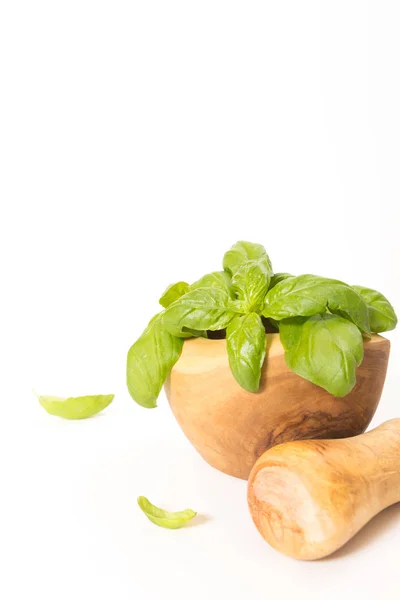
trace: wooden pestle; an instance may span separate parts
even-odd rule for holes
[[[285,554],[299,559],[310,560],[318,559],[333,553],[350,539],[373,517],[382,510],[400,500],[400,418],[388,421],[370,432],[350,438],[331,440],[310,440],[289,442],[271,448],[259,458],[252,469],[248,483],[248,503],[253,520],[262,535],[271,546]]]

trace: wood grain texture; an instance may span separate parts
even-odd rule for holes
[[[388,506],[400,500],[400,419],[392,419],[368,433],[351,438],[338,440],[312,440],[289,442],[270,449],[259,458],[252,470],[248,484],[248,503],[253,520],[262,535],[271,546],[283,553],[299,559],[314,560],[327,556],[342,546],[352,537],[375,515]]]
[[[387,339],[374,335],[370,341],[366,341],[364,359],[357,371],[357,383],[351,393],[343,398],[336,398],[321,388],[296,375],[286,366],[283,349],[278,334],[268,334],[267,356],[263,368],[259,392],[251,393],[242,389],[232,376],[229,366],[225,340],[190,339],[185,341],[181,357],[175,365],[165,385],[166,394],[173,412],[184,433],[202,456],[209,464],[226,473],[246,480],[256,460],[267,449],[277,444],[296,439],[321,438],[338,438],[356,435],[365,431],[373,416],[380,399],[387,369],[390,345]]]

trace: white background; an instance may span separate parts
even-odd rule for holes
[[[1,597],[7,600],[22,598],[96,600],[219,598],[251,600],[278,598],[399,598],[400,506],[386,510],[334,557],[315,563],[300,563],[277,554],[262,540],[247,514],[246,483],[218,473],[201,460],[181,433],[162,393],[157,410],[146,411],[133,403],[125,387],[125,353],[157,308],[157,299],[167,284],[179,279],[193,280],[219,266],[224,251],[239,238],[264,243],[277,271],[311,272],[379,288],[400,311],[399,259],[400,255],[400,82],[400,7],[397,1],[178,1],[3,0],[0,5],[0,120],[1,382],[0,458],[2,489],[0,496]],[[116,393],[115,401],[101,416],[82,422],[68,422],[46,415],[30,391],[54,394]],[[202,515],[199,525],[173,532],[155,527],[138,511],[135,498],[141,493],[170,510],[192,507]],[[391,361],[385,391],[373,424],[400,415],[399,332],[393,332]]]

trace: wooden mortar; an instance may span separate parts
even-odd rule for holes
[[[313,440],[289,442],[270,449],[259,458],[252,470],[248,484],[248,503],[253,520],[262,535],[271,546],[283,553],[299,559],[313,560],[327,556],[342,546],[364,526],[369,520],[386,507],[400,501],[400,419],[392,419],[368,433],[353,438],[338,440]]]
[[[165,384],[165,390],[172,410],[184,433],[205,460],[211,465],[227,474],[247,479],[256,460],[266,450],[277,444],[297,439],[328,438],[339,438],[357,435],[365,431],[374,414],[380,399],[385,379],[390,348],[389,340],[376,335],[364,343],[364,359],[357,371],[357,382],[350,394],[343,398],[336,398],[323,389],[298,376],[287,367],[284,358],[284,350],[277,333],[267,335],[267,356],[263,367],[259,393],[250,393],[241,388],[234,378],[230,370],[226,348],[226,340],[214,340],[199,338],[185,340],[182,355],[173,368]]]

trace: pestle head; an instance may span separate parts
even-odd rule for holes
[[[345,439],[293,441],[276,446],[265,452],[257,461],[252,469],[248,483],[248,505],[254,522],[261,534],[272,547],[285,554],[299,559],[314,560],[329,555],[344,544],[376,514],[391,504],[400,500],[400,419],[395,419],[384,424],[369,433]]]
[[[341,474],[336,476],[323,458],[323,443],[294,442],[278,446],[265,453],[257,462],[250,476],[248,487],[248,503],[253,520],[264,538],[276,549],[283,553],[296,558],[310,560],[320,558],[334,551],[338,536],[342,536],[346,527],[342,514],[350,514],[347,477]]]

